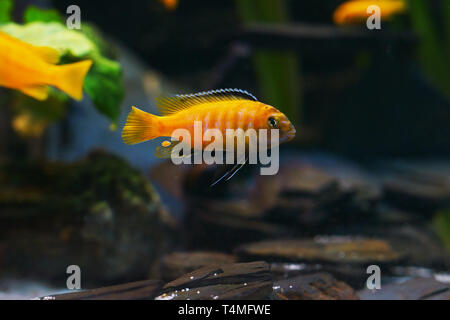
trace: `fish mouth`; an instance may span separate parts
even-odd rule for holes
[[[291,124],[290,127],[288,131],[280,138],[280,142],[287,142],[292,140],[295,137],[296,131],[295,129]]]

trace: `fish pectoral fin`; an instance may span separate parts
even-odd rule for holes
[[[33,85],[31,86],[23,87],[19,89],[19,91],[40,101],[46,100],[48,97],[48,93],[49,89],[47,85]]]
[[[42,59],[46,62],[51,64],[55,64],[59,62],[60,58],[60,54],[59,51],[53,48],[47,47],[41,47],[33,46],[33,51]]]

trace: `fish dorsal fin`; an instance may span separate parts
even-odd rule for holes
[[[160,97],[156,99],[158,109],[162,115],[168,115],[176,113],[183,110],[188,109],[198,104],[216,102],[236,100],[244,100],[257,101],[256,97],[246,91],[239,89],[220,89],[216,90],[212,90],[193,94],[181,95],[182,94],[164,97]]]

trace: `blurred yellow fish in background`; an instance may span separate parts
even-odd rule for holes
[[[46,100],[48,96],[48,85],[54,86],[67,94],[77,100],[81,100],[84,79],[92,64],[92,60],[85,60],[80,62],[64,65],[56,65],[59,60],[59,52],[53,48],[45,47],[39,47],[29,44],[0,31],[0,86],[18,90],[38,100]]]
[[[358,23],[366,21],[370,14],[366,12],[368,8],[373,5],[377,5],[380,9],[382,19],[388,19],[394,15],[406,11],[407,7],[403,0],[374,0],[370,1],[366,0],[352,0],[346,2],[342,4],[334,11],[333,18],[334,22],[339,25],[350,24]]]

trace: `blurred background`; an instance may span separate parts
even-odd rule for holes
[[[217,1],[195,0],[96,1],[0,0],[0,30],[22,39],[59,47],[63,63],[90,58],[95,62],[84,83],[85,97],[79,103],[56,90],[42,103],[11,89],[0,89],[0,298],[28,298],[65,290],[67,266],[74,264],[81,266],[83,290],[145,279],[160,279],[165,283],[205,265],[266,261],[270,266],[270,291],[265,280],[258,283],[252,297],[281,299],[328,298],[422,298],[432,287],[437,293],[427,298],[450,298],[441,291],[450,281],[450,3],[446,0],[370,0],[381,7],[381,29],[369,30],[366,24],[368,14],[352,1],[253,0]],[[162,139],[127,147],[119,137],[131,105],[156,114],[155,99],[158,95],[196,92],[221,88],[239,88],[253,93],[259,100],[276,107],[287,115],[297,129],[296,139],[280,147],[280,172],[274,176],[260,176],[257,166],[247,165],[231,180],[211,189],[208,184],[216,168],[204,166],[175,166],[152,155]],[[375,295],[365,290],[366,268],[372,264],[381,265],[383,285],[390,289]],[[302,289],[326,274],[329,287],[338,288],[341,295],[317,289],[323,295],[305,296]],[[68,6],[77,4],[81,13],[81,30],[67,30]],[[233,288],[234,298],[245,298],[248,292]],[[224,293],[219,279],[214,290]],[[245,274],[238,266],[233,272]]]

